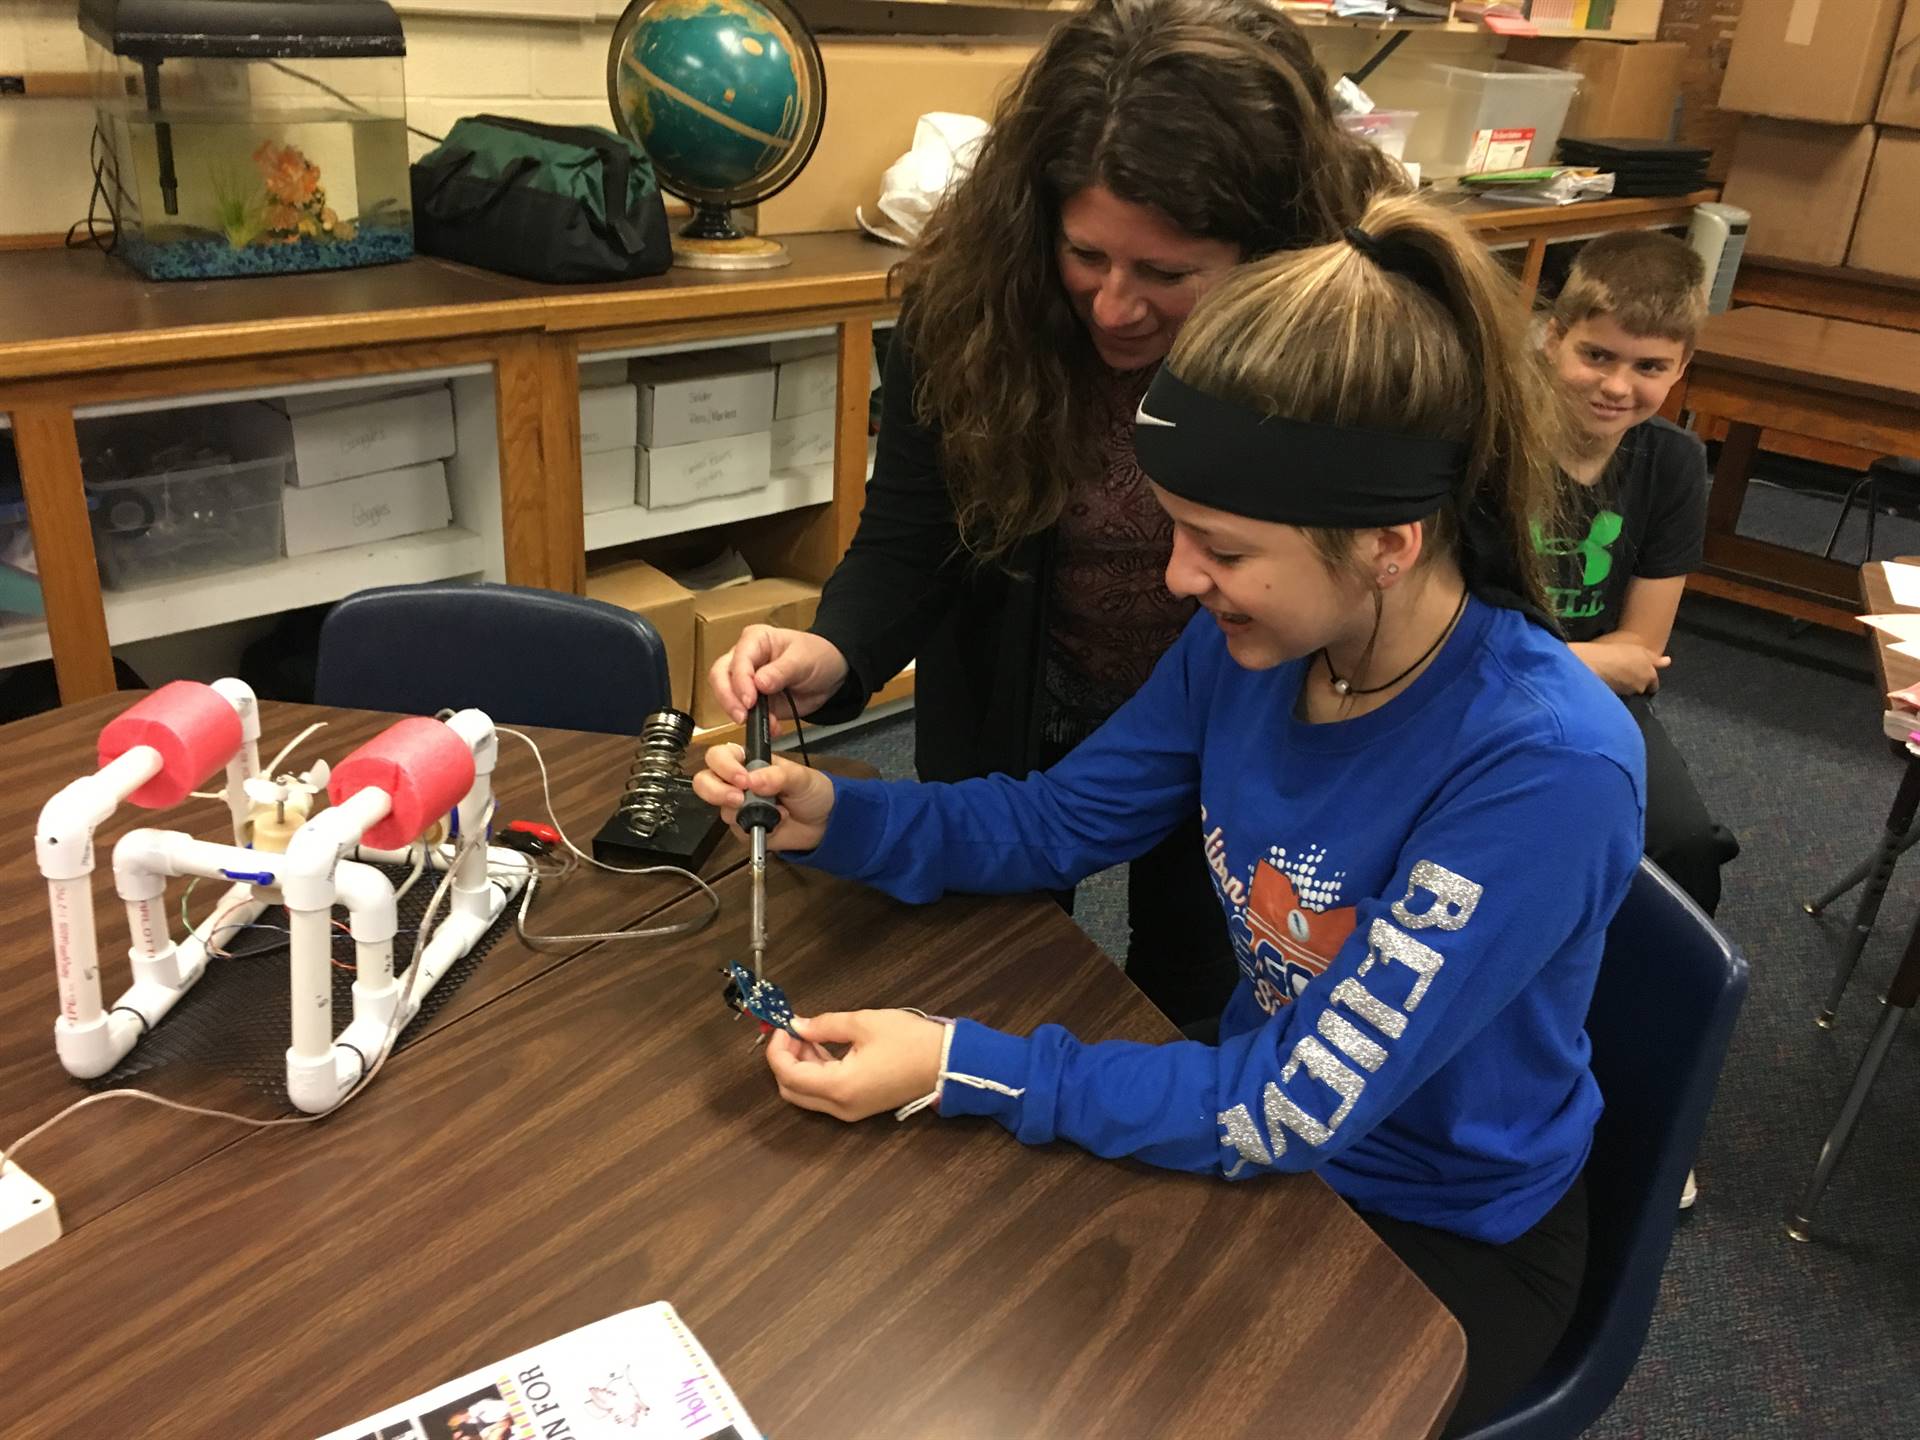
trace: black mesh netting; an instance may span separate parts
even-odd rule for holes
[[[216,937],[232,958],[211,958],[203,975],[160,1023],[109,1073],[86,1084],[94,1090],[111,1088],[175,1065],[214,1069],[233,1074],[282,1104],[286,1104],[286,1053],[290,1038],[289,957],[286,910],[276,906],[264,911],[253,928]],[[419,1010],[397,1039],[395,1052],[415,1039],[513,924],[517,897],[466,956],[454,964],[421,1002]],[[414,950],[417,928],[443,873],[429,869],[399,902],[393,965],[402,972]],[[351,1018],[354,946],[350,935],[337,927],[333,933],[333,1003],[336,1034]],[[378,866],[397,889],[405,881],[407,867]],[[217,895],[220,889],[203,884],[196,894]],[[449,903],[443,899],[437,915],[444,919]],[[345,921],[345,912],[336,907],[335,919]]]

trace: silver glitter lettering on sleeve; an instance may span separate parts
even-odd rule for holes
[[[1378,1070],[1388,1056],[1385,1048],[1368,1038],[1342,1016],[1330,1009],[1322,1011],[1317,1024],[1318,1031],[1346,1056],[1370,1072]]]
[[[1407,1024],[1406,1016],[1378,999],[1354,979],[1348,978],[1337,983],[1330,996],[1330,1003],[1344,1005],[1369,1023],[1378,1031],[1390,1038],[1400,1038]]]
[[[1402,1007],[1409,1014],[1417,1008],[1435,975],[1442,968],[1443,956],[1429,946],[1397,930],[1383,919],[1375,919],[1369,931],[1369,957],[1357,973],[1366,974],[1375,959],[1399,963],[1414,971],[1417,978]]]
[[[1269,1132],[1278,1139],[1280,1128],[1291,1130],[1312,1145],[1321,1146],[1327,1141],[1352,1109],[1366,1087],[1363,1078],[1347,1068],[1313,1036],[1304,1036],[1296,1043],[1292,1056],[1279,1075],[1281,1083],[1290,1083],[1303,1064],[1311,1076],[1338,1094],[1342,1102],[1325,1123],[1316,1120],[1275,1084],[1269,1083],[1264,1096],[1264,1104]]]
[[[1225,1133],[1221,1138],[1221,1144],[1237,1152],[1239,1159],[1224,1175],[1229,1179],[1236,1178],[1248,1163],[1269,1167],[1273,1160],[1247,1107],[1243,1104],[1238,1104],[1216,1116]],[[1279,1141],[1284,1148],[1284,1140]]]
[[[1483,887],[1429,860],[1416,862],[1410,873],[1405,896],[1391,907],[1392,916],[1407,929],[1418,930],[1436,926],[1445,931],[1460,930],[1471,917],[1483,893]],[[1409,905],[1421,890],[1434,896],[1433,902],[1416,914]]]

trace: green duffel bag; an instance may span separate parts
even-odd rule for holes
[[[541,282],[582,282],[624,279],[661,274],[672,264],[671,242],[663,203],[650,159],[641,147],[599,127],[553,125],[485,114],[458,120],[443,142],[411,167],[416,250],[420,252]]]

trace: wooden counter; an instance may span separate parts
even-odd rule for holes
[[[6,645],[23,627],[0,628],[0,666],[51,653],[65,702],[112,689],[110,644],[333,600],[363,586],[474,573],[476,556],[509,582],[578,592],[584,582],[587,541],[580,494],[579,359],[594,355],[833,328],[838,334],[840,389],[832,500],[756,523],[756,549],[798,577],[824,581],[849,543],[864,499],[872,326],[896,316],[887,276],[902,252],[848,232],[790,237],[793,264],[778,271],[738,274],[677,270],[647,281],[571,287],[539,285],[431,259],[333,274],[154,284],[92,250],[0,253],[0,416],[11,423],[42,577],[47,629],[26,628],[37,648]],[[180,582],[142,602],[138,591],[102,598],[74,420],[115,409],[256,397],[412,375],[435,378],[491,372],[497,463],[497,514],[474,532],[393,540],[371,555],[342,553]],[[1464,197],[1451,203],[1490,244],[1528,246],[1521,277],[1533,284],[1547,243],[1612,230],[1682,224],[1701,194],[1527,210]]]

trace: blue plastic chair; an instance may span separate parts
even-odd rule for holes
[[[432,582],[363,590],[337,603],[321,629],[315,697],[323,705],[429,715],[443,708],[478,707],[498,722],[638,736],[647,715],[672,705],[665,644],[647,619],[615,605],[565,593],[509,585]]]
[[[1612,926],[1587,1023],[1594,1072],[1606,1103],[1586,1170],[1590,1212],[1588,1270],[1576,1312],[1562,1341],[1542,1372],[1503,1415],[1464,1440],[1574,1440],[1603,1414],[1623,1387],[1643,1347],[1674,1233],[1684,1178],[1692,1165],[1739,1009],[1748,990],[1749,966],[1698,908],[1656,867],[1645,860]]]

